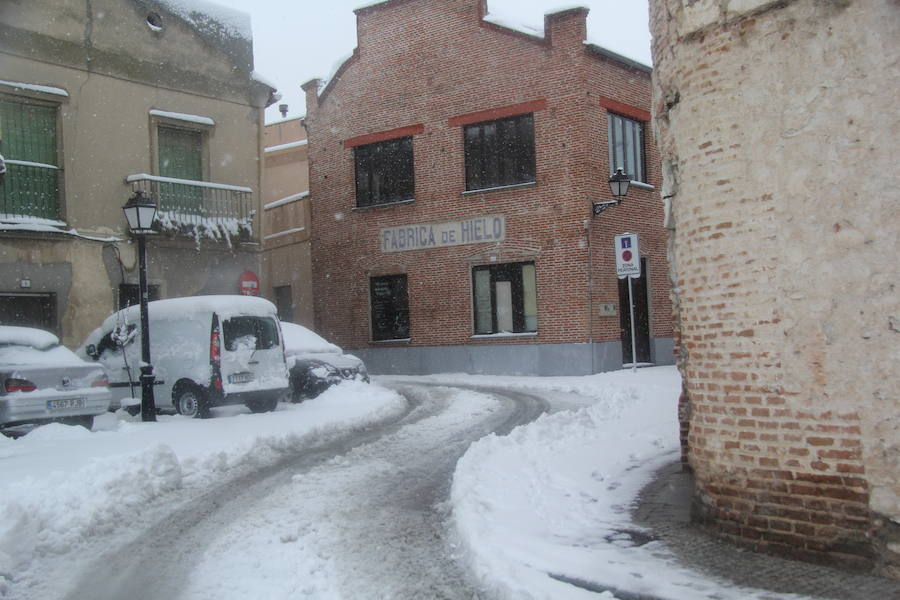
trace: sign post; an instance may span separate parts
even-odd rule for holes
[[[615,236],[616,272],[619,279],[628,278],[628,285],[631,345],[631,359],[632,373],[636,372],[636,343],[633,296],[632,289],[632,279],[641,277],[641,271],[638,233],[626,233]]]

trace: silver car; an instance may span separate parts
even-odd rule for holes
[[[59,343],[57,336],[45,331],[28,327],[0,326],[0,428],[24,423],[59,422],[92,428],[93,416],[106,412],[111,402],[106,373],[101,366],[88,364]]]

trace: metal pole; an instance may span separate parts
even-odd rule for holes
[[[631,353],[632,373],[636,372],[636,344],[635,346],[636,339],[635,332],[634,309],[634,305],[632,293],[632,277],[628,275],[628,286],[629,298],[630,318],[631,340]]]
[[[145,235],[138,235],[139,253],[139,282],[140,302],[142,363],[140,368],[141,374],[141,413],[142,421],[156,421],[156,410],[153,385],[155,378],[151,364],[148,309],[147,265],[146,254]]]

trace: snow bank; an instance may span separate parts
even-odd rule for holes
[[[5,466],[0,484],[0,599],[41,579],[43,559],[72,553],[90,538],[128,528],[126,521],[158,504],[184,501],[199,494],[226,477],[273,463],[279,458],[324,443],[402,412],[406,405],[404,398],[380,386],[348,382],[332,387],[316,399],[297,405],[282,404],[275,413],[249,414],[242,406],[217,409],[218,419],[199,420],[176,416],[161,416],[157,423],[130,422],[124,413],[97,418],[94,432],[55,423],[41,427],[14,441],[0,436],[0,461]]]

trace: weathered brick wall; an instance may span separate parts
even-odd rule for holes
[[[318,328],[322,334],[349,348],[370,347],[368,277],[375,274],[407,273],[409,284],[412,346],[478,344],[472,337],[471,267],[475,264],[535,260],[538,268],[538,337],[488,343],[569,343],[619,339],[619,319],[596,316],[599,302],[618,302],[612,245],[614,235],[632,228],[642,234],[643,253],[650,259],[653,337],[671,337],[669,293],[662,214],[656,190],[632,189],[626,202],[591,222],[590,201],[609,200],[606,118],[601,96],[649,111],[650,82],[648,73],[592,54],[584,44],[586,11],[566,11],[549,20],[548,40],[538,39],[481,21],[483,4],[477,0],[420,1],[394,1],[358,10],[358,49],[317,98],[315,83],[307,84],[312,204],[313,252]],[[537,183],[533,186],[466,194],[462,128],[448,123],[452,117],[539,100],[544,105],[534,113]],[[342,144],[351,138],[421,124],[423,132],[414,136],[415,202],[355,210],[353,151]],[[506,242],[383,254],[378,247],[378,229],[397,225],[449,221],[489,214],[506,215]],[[659,184],[658,156],[651,135],[646,143],[650,183]],[[589,309],[589,263],[595,269],[593,319]]]
[[[679,365],[686,381],[682,410],[687,456],[697,480],[697,513],[727,535],[766,550],[862,567],[874,566],[889,576],[900,577],[900,294],[897,289],[900,222],[896,138],[900,128],[895,96],[900,86],[900,4],[893,0],[822,1],[652,0],[651,22],[654,38],[654,117],[661,149],[679,339]]]

